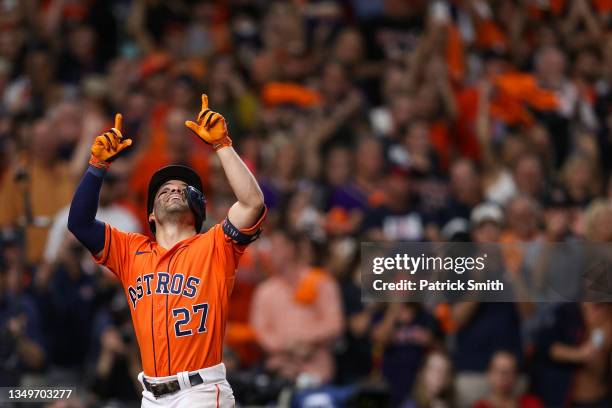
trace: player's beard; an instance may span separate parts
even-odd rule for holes
[[[192,213],[186,200],[182,196],[181,199],[170,199],[166,201],[162,201],[157,203],[156,215],[160,220],[165,221],[169,221],[173,220],[178,221],[187,217],[193,217]]]
[[[188,204],[182,196],[180,199],[172,198],[166,202],[162,204],[163,211],[169,214],[175,213],[179,213],[187,211],[190,211]]]

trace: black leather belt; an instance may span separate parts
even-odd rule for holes
[[[149,391],[157,398],[180,391],[180,385],[178,380],[171,380],[166,382],[160,383],[151,383],[146,380],[146,378],[142,378],[146,389]],[[199,373],[196,373],[189,375],[190,385],[195,386],[203,383],[204,381]]]

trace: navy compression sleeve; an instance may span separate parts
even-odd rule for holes
[[[98,206],[99,194],[101,189],[105,171],[89,165],[89,167],[78,185],[70,207],[68,222],[68,228],[81,243],[94,255],[98,253],[104,248],[105,238],[105,224],[95,219]]]

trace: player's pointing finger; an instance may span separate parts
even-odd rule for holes
[[[202,107],[201,109],[202,111],[208,109],[208,96],[206,94],[202,94]]]
[[[122,124],[122,115],[119,113],[117,113],[115,117],[115,123],[114,128],[121,132]]]

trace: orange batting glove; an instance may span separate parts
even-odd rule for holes
[[[122,115],[118,113],[115,117],[115,126],[111,130],[96,137],[91,148],[91,156],[89,162],[92,165],[99,168],[108,169],[112,161],[116,159],[121,152],[132,144],[132,140],[128,138],[123,138],[121,133],[122,121]]]
[[[197,123],[190,121],[186,121],[185,124],[191,131],[206,143],[213,146],[214,150],[216,151],[224,147],[233,145],[227,130],[226,122],[223,116],[218,113],[213,111],[208,108],[208,98],[206,94],[202,94],[202,107],[197,117]]]

